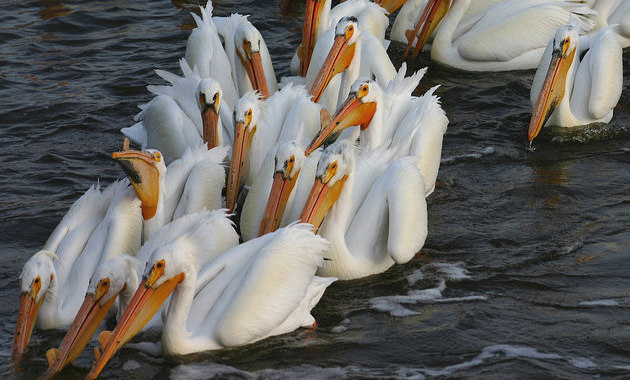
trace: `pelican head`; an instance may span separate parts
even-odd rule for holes
[[[412,57],[415,58],[431,36],[433,32],[450,8],[455,0],[428,0],[419,19],[418,20],[414,29],[407,30],[405,33],[409,43],[404,55],[406,57],[411,49],[416,37],[418,38]]]
[[[160,179],[166,174],[166,165],[162,155],[159,151],[152,149],[148,149],[144,151],[132,150],[128,148],[128,144],[126,144],[122,151],[112,153],[112,158],[119,162],[135,190],[138,197],[142,203],[142,213],[145,220],[151,219],[156,214],[159,198],[159,185]]]
[[[317,166],[316,177],[310,193],[300,216],[301,222],[313,224],[315,231],[320,227],[328,211],[334,204],[337,200],[349,175],[354,167],[353,142],[346,140],[342,140],[334,143],[327,147],[322,153]]]
[[[99,337],[102,351],[95,350],[95,357],[96,361],[86,378],[93,379],[97,377],[114,353],[139,332],[157,312],[166,299],[185,278],[196,265],[194,255],[184,254],[189,251],[188,240],[184,237],[180,237],[174,241],[157,249],[147,263],[141,282],[115,328],[112,332],[103,331]]]
[[[258,30],[249,22],[245,22],[240,24],[236,30],[234,35],[236,47],[236,53],[247,73],[253,89],[258,90],[262,95],[264,99],[270,96],[261,57],[261,46],[264,44],[262,36]]]
[[[47,292],[53,283],[54,277],[56,272],[53,263],[54,253],[46,251],[40,251],[31,257],[24,265],[19,278],[21,294],[19,311],[11,350],[14,357],[24,353],[28,344],[42,303]]]
[[[530,142],[537,136],[541,129],[553,113],[562,100],[565,94],[566,80],[574,58],[579,39],[578,28],[571,23],[560,28],[552,41],[552,48],[551,57],[543,83],[541,90],[534,106],[528,132],[528,138]],[[538,70],[544,69],[542,65]]]
[[[201,80],[198,85],[197,90],[199,103],[198,103],[202,118],[203,124],[203,141],[208,144],[208,149],[211,149],[219,145],[219,138],[218,134],[219,122],[219,115],[222,97],[222,92],[219,82],[212,78],[208,77]]]
[[[67,365],[75,360],[83,350],[93,335],[120,293],[124,291],[130,292],[138,286],[137,272],[139,264],[138,260],[128,255],[121,255],[98,266],[91,278],[85,299],[76,316],[71,326],[59,347],[49,349],[46,354],[49,365],[49,374],[57,373]],[[122,313],[122,305],[118,309],[119,317]]]
[[[274,179],[260,227],[258,236],[274,231],[279,227],[289,197],[295,185],[305,159],[304,151],[304,147],[296,141],[290,141],[279,144],[275,157],[275,162]]]
[[[234,139],[232,153],[232,158],[228,175],[226,195],[226,206],[232,212],[235,208],[238,195],[240,191],[245,183],[249,169],[249,154],[253,138],[256,132],[258,122],[261,112],[261,101],[256,92],[252,91],[240,98],[235,106],[234,113]]]
[[[328,122],[322,125],[321,129],[313,139],[307,148],[305,154],[308,155],[324,143],[330,137],[338,134],[346,128],[353,126],[360,125],[362,130],[366,129],[370,123],[376,111],[378,103],[382,96],[382,90],[378,84],[372,80],[367,78],[358,78],[353,84],[347,98]]]
[[[353,60],[355,51],[356,43],[360,37],[361,33],[357,19],[351,16],[340,19],[335,28],[335,35],[333,44],[323,64],[314,81],[309,93],[313,98],[313,102],[318,102],[325,89],[332,78],[349,67]]]

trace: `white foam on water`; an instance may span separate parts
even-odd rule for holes
[[[455,263],[432,263],[427,266],[436,268],[437,270],[445,275],[447,280],[452,281],[460,281],[471,278],[468,271],[464,266],[465,264],[462,262]]]
[[[578,304],[581,306],[595,306],[612,307],[619,306],[619,302],[612,300],[593,300],[591,301],[583,301]]]
[[[560,355],[543,353],[531,347],[504,345],[492,345],[494,346],[485,347],[479,355],[468,361],[446,367],[442,369],[425,369],[425,373],[430,376],[447,376],[459,371],[475,367],[481,365],[487,360],[500,357],[509,359],[516,358],[525,358],[549,360],[558,360],[563,358]]]
[[[336,326],[331,329],[331,332],[340,334],[348,330],[348,325],[350,324],[350,320],[349,318],[345,318],[345,319],[341,321],[340,325]]]
[[[424,279],[424,274],[421,269],[419,269],[413,272],[413,273],[406,276],[409,286],[413,286],[414,285],[419,281]]]
[[[125,371],[132,371],[141,368],[141,364],[138,362],[134,360],[127,360],[123,365],[122,369]]]
[[[128,343],[124,347],[129,348],[143,352],[149,355],[157,358],[162,356],[161,342],[150,342],[144,341],[146,342]]]
[[[596,369],[597,365],[589,359],[581,357],[576,357],[578,358],[571,358],[567,359],[570,364],[577,368],[584,369]]]
[[[442,293],[446,287],[444,279],[441,279],[437,287],[433,288],[409,291],[407,295],[383,296],[370,299],[370,301],[372,308],[378,311],[386,312],[395,317],[406,317],[420,314],[420,312],[413,311],[403,306],[402,304],[415,304],[421,302],[426,302],[440,298],[442,298]]]
[[[233,367],[216,363],[192,363],[188,364],[180,364],[172,369],[170,375],[170,380],[201,380],[212,379],[218,376],[235,377],[245,379],[257,379],[261,378],[270,379],[309,378],[324,379],[338,379],[346,376],[349,370],[337,367],[327,368],[305,365],[284,369],[268,369],[252,372],[243,371]]]
[[[630,365],[626,365],[622,366],[614,366],[615,369],[625,370],[630,371]]]
[[[217,363],[188,363],[186,364],[181,364],[171,369],[169,378],[172,380],[202,380],[211,379],[217,376],[236,375],[244,379],[256,379],[255,375],[235,368],[233,367]]]
[[[458,161],[464,159],[478,159],[484,156],[492,154],[496,151],[494,147],[484,147],[481,151],[473,153],[463,154],[444,158],[440,159],[442,164],[446,164]]]
[[[564,253],[567,254],[572,253],[583,247],[584,243],[580,240],[579,240],[568,246],[563,248]]]

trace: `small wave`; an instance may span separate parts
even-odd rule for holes
[[[451,303],[481,301],[486,301],[488,296],[478,295],[444,298],[443,294],[446,287],[446,281],[460,281],[471,278],[468,271],[464,266],[463,262],[455,263],[431,263],[407,276],[407,280],[410,286],[414,285],[419,281],[424,279],[425,275],[423,271],[427,269],[439,272],[441,275],[437,286],[433,288],[421,289],[412,289],[405,295],[398,295],[375,297],[370,300],[372,309],[379,311],[388,313],[395,317],[406,317],[420,315],[421,312],[412,310],[404,306],[422,303]]]
[[[170,380],[195,380],[219,378],[230,378],[257,379],[261,378],[270,379],[299,378],[336,379],[342,378],[347,376],[349,370],[337,367],[330,368],[326,368],[307,365],[283,369],[268,369],[252,372],[245,371],[229,366],[216,363],[193,363],[189,364],[181,364],[171,370],[170,375]]]
[[[467,159],[478,159],[491,154],[495,153],[495,148],[491,147],[487,147],[482,149],[482,150],[478,152],[459,155],[444,158],[440,159],[442,164],[448,164],[462,160]]]
[[[619,302],[612,300],[594,300],[592,301],[584,301],[580,302],[579,306],[601,306],[610,307],[619,306]]]

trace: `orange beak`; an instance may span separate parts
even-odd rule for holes
[[[233,146],[233,152],[228,175],[226,194],[226,206],[230,212],[234,211],[238,195],[245,183],[247,174],[249,170],[249,153],[253,137],[256,131],[256,125],[250,132],[243,122],[237,122],[235,126],[235,136]]]
[[[322,4],[322,0],[307,0],[302,39],[302,43],[298,48],[297,53],[300,60],[300,76],[305,77],[309,67],[319,28],[319,23],[318,21],[321,16],[321,13],[323,9]]]
[[[554,49],[548,70],[544,80],[542,88],[535,104],[530,122],[528,133],[528,138],[530,142],[536,137],[563,98],[565,91],[567,73],[572,64],[576,49],[575,49],[565,58],[561,49]]]
[[[99,340],[102,344],[102,352],[95,350],[96,361],[86,378],[89,379],[95,379],[100,373],[106,364],[117,351],[119,349],[139,332],[150,320],[157,312],[162,304],[175,288],[185,277],[184,273],[180,273],[154,289],[151,285],[154,281],[152,276],[148,279],[144,277],[141,283],[120,320],[111,334],[105,331],[99,336]]]
[[[275,231],[279,226],[286,207],[287,202],[299,175],[299,170],[293,177],[285,176],[283,172],[276,172],[265,211],[262,218],[258,235],[259,236]]]
[[[203,108],[201,112],[202,119],[203,125],[203,141],[207,144],[209,150],[219,145],[218,137],[219,119],[219,110],[216,106],[216,101],[208,105],[203,102],[200,97],[200,102],[202,102]]]
[[[153,159],[152,155],[145,152],[133,150],[124,150],[126,151],[112,153],[112,158],[118,161],[134,188],[138,197],[142,203],[142,213],[145,220],[153,217],[157,210],[159,195],[159,173]]]
[[[29,342],[39,310],[43,301],[44,297],[43,295],[39,301],[35,301],[38,290],[31,292],[25,292],[21,294],[20,300],[20,304],[11,351],[14,359],[25,352]]]
[[[262,63],[260,52],[251,52],[251,44],[248,44],[247,47],[244,46],[246,57],[243,57],[239,50],[237,48],[237,54],[247,73],[253,89],[257,90],[262,94],[263,100],[270,96]]]
[[[322,125],[321,129],[313,139],[305,151],[305,155],[307,156],[324,143],[328,138],[341,132],[346,128],[353,126],[360,125],[362,130],[366,129],[370,123],[376,111],[376,102],[367,102],[363,103],[357,97],[356,93],[351,93],[343,104],[339,108],[335,114],[326,125]]]
[[[400,8],[407,0],[375,0],[374,3],[375,3],[386,9],[389,14],[393,13],[394,12]]]
[[[412,57],[415,58],[426,43],[439,23],[450,8],[451,1],[443,0],[429,0],[426,5],[421,16],[413,30],[407,30],[405,34],[409,42],[408,46],[403,57],[407,57],[416,37],[418,38]]]
[[[117,298],[120,292],[102,305],[100,303],[100,298],[93,294],[87,294],[85,299],[70,328],[59,347],[59,349],[52,348],[47,351],[46,356],[48,360],[49,366],[48,374],[51,375],[60,371],[67,365],[75,360],[84,349],[87,344],[96,331],[98,327]]]
[[[322,178],[317,178],[314,183],[305,205],[301,213],[300,218],[301,222],[313,224],[313,232],[316,232],[321,225],[327,213],[337,200],[342,190],[348,175],[346,175],[331,186],[327,186],[327,181],[322,180]]]
[[[355,48],[355,44],[349,45],[344,35],[337,35],[334,40],[333,45],[325,61],[316,77],[309,93],[313,98],[313,102],[318,102],[331,79],[336,75],[346,69],[351,63],[354,56]]]

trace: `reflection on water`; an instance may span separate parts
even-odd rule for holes
[[[64,5],[60,1],[46,0],[41,0],[41,4],[45,7],[39,11],[40,17],[44,20],[48,20],[53,18],[66,16],[72,13],[72,10]]]

